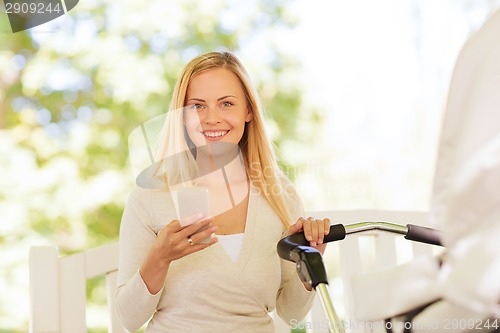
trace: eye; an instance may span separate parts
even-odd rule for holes
[[[193,109],[199,110],[203,108],[203,105],[199,104],[194,104],[190,105],[190,108]]]
[[[222,102],[221,105],[223,108],[228,108],[234,105],[233,104],[233,103],[226,101],[224,102]]]

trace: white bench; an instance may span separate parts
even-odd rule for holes
[[[109,317],[108,332],[115,333],[126,332],[119,323],[114,305],[114,300],[118,263],[118,243],[111,244],[87,250],[83,252],[63,257],[59,257],[58,249],[53,246],[46,246],[32,247],[30,251],[30,333],[87,333],[86,308],[86,280],[99,276],[106,276],[107,301]]]

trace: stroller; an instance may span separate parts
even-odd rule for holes
[[[343,331],[344,326],[338,317],[331,299],[326,271],[323,263],[321,254],[315,249],[308,246],[309,242],[305,238],[303,233],[299,233],[287,237],[281,240],[278,244],[277,248],[279,256],[284,259],[294,262],[297,268],[297,272],[301,280],[311,285],[319,294],[325,313],[327,317],[331,332],[337,333]],[[348,235],[378,230],[398,234],[404,235],[405,239],[411,240],[428,244],[441,245],[441,235],[439,231],[430,228],[409,224],[405,226],[386,222],[361,222],[347,225],[337,224],[331,226],[329,234],[324,239],[325,243],[343,240]]]
[[[391,287],[376,285],[369,275],[353,284],[357,318],[368,320],[385,320],[387,332],[393,332],[394,322],[402,319],[402,332],[500,332],[500,216],[500,42],[500,11],[497,11],[465,44],[458,58],[450,85],[446,111],[441,136],[431,206],[430,223],[442,231],[411,225],[404,226],[383,222],[365,222],[348,225],[333,225],[326,241],[338,241],[351,234],[375,229],[404,235],[408,240],[446,246],[445,255],[439,258],[427,258],[439,264],[434,272],[427,277],[426,289],[419,290],[418,300],[411,304],[412,281],[399,282],[409,284],[409,293],[387,297]],[[278,243],[278,252],[281,258],[295,262],[301,279],[310,283],[319,293],[333,332],[343,332],[343,326],[336,314],[329,295],[327,279],[321,256],[315,249],[309,247],[302,234],[287,237]],[[387,270],[385,278],[390,279],[395,273]],[[411,264],[407,267],[394,269],[420,269]],[[406,304],[395,312],[398,304]],[[386,306],[389,301],[393,302],[390,307]]]

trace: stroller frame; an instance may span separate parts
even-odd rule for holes
[[[341,323],[336,313],[330,294],[328,280],[321,253],[313,247],[308,246],[309,243],[302,232],[284,238],[278,243],[277,248],[278,253],[281,258],[295,263],[298,275],[303,282],[308,284],[318,292],[325,314],[329,320],[329,328],[332,333],[340,333],[344,331]],[[347,225],[337,224],[331,226],[329,234],[325,236],[324,243],[343,240],[347,235],[377,230],[397,234],[404,235],[404,239],[423,243],[441,246],[441,233],[437,230],[412,224],[402,225],[386,222],[359,222]]]

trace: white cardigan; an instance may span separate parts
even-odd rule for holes
[[[296,273],[294,264],[280,259],[276,251],[277,242],[285,235],[286,229],[268,203],[258,194],[257,189],[251,186],[244,240],[239,258],[234,263],[219,243],[175,261],[170,265],[163,289],[156,296],[149,293],[138,271],[159,230],[172,220],[177,219],[172,201],[168,192],[135,188],[131,194],[123,215],[120,232],[120,251],[118,283],[116,298],[118,314],[125,328],[130,331],[136,331],[152,316],[147,328],[147,333],[158,332],[275,332],[272,318],[267,314],[276,308],[279,315],[287,322],[301,320],[310,309],[314,292],[307,292]],[[295,192],[285,194],[293,219],[303,215],[302,204]]]

